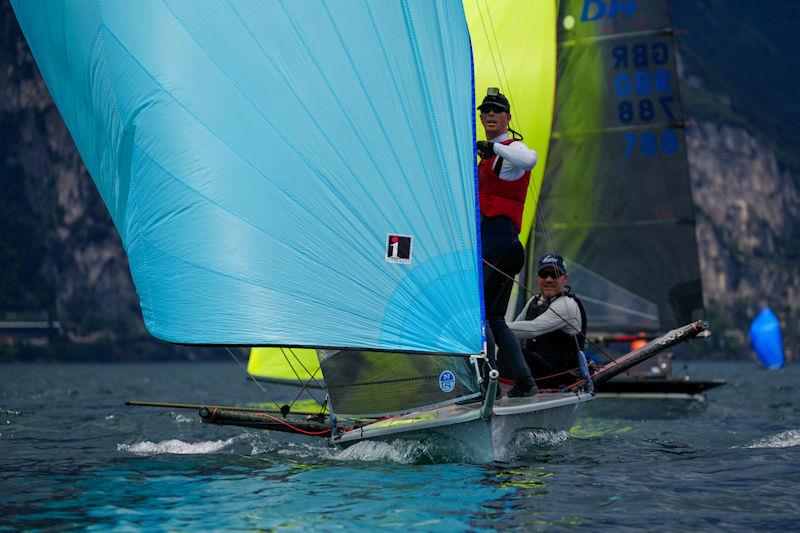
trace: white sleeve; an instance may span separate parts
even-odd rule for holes
[[[526,146],[519,140],[508,145],[504,145],[500,143],[494,143],[493,147],[496,155],[503,158],[503,162],[499,177],[504,180],[509,181],[513,181],[520,178],[527,171],[533,169],[537,161],[538,157],[537,153]]]
[[[550,304],[549,309],[533,320],[520,320],[509,323],[509,327],[517,338],[522,340],[535,338],[544,334],[562,329],[571,335],[580,333],[582,324],[579,307],[574,299],[569,297],[560,297]]]

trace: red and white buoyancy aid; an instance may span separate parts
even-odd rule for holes
[[[478,169],[480,213],[485,217],[506,216],[511,219],[519,231],[521,231],[522,219],[531,171],[527,171],[517,180],[509,181],[501,179],[499,175],[502,166],[503,158],[498,155],[495,162],[495,157],[481,159]],[[516,139],[507,139],[500,142],[505,146],[513,143]]]

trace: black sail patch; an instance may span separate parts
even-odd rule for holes
[[[387,234],[386,253],[385,257],[387,262],[395,263],[410,264],[412,255],[412,237],[407,235]]]

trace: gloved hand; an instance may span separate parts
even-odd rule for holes
[[[494,143],[485,141],[477,141],[476,144],[479,155],[483,158],[489,158],[495,155],[493,147]]]

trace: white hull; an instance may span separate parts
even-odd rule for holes
[[[593,399],[594,395],[587,393],[544,393],[532,397],[522,398],[504,398],[495,403],[492,416],[487,419],[481,418],[481,404],[453,405],[428,411],[416,412],[366,425],[336,436],[333,440],[334,445],[346,447],[365,440],[393,441],[398,439],[417,440],[433,437],[443,437],[448,443],[478,462],[506,461],[513,457],[517,438],[536,431],[556,432],[568,431],[574,422],[577,410],[581,404]]]

